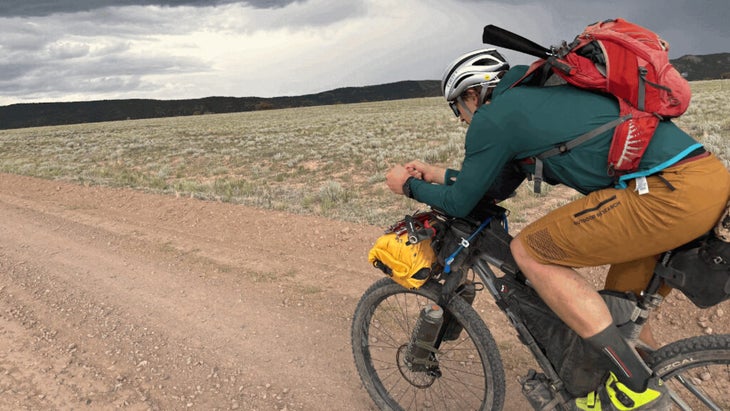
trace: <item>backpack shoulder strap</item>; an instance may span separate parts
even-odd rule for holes
[[[556,155],[566,153],[575,147],[598,136],[631,118],[631,114],[627,114],[602,125],[566,142],[560,144],[551,149],[539,154],[534,157],[535,164],[534,181],[534,193],[541,193],[541,184],[543,180],[543,168],[544,170],[543,160]]]
[[[544,69],[544,67],[547,62],[545,59],[540,59],[533,62],[529,67],[523,76],[513,83],[510,87],[511,88],[524,84],[526,79],[533,75],[537,76],[540,71],[540,69]]]
[[[545,86],[548,79],[553,73],[553,68],[557,69],[565,73],[570,73],[572,69],[570,66],[553,56],[551,56],[545,59],[540,59],[533,62],[523,76],[513,83],[510,87],[511,88],[522,85]]]

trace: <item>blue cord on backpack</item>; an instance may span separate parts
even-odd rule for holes
[[[451,265],[460,252],[465,249],[469,247],[471,242],[491,221],[493,217],[489,217],[466,239],[462,238],[459,246],[445,261],[445,266],[443,272],[449,274],[451,271]]]

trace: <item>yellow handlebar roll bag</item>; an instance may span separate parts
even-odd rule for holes
[[[432,264],[436,261],[436,257],[431,247],[431,240],[422,241],[416,244],[407,243],[407,236],[394,233],[389,233],[380,237],[369,252],[368,261],[388,275],[397,283],[409,289],[416,289],[422,286],[430,277]]]

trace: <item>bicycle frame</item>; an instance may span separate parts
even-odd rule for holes
[[[483,283],[494,299],[498,307],[504,312],[524,343],[528,347],[545,374],[552,383],[551,387],[554,395],[559,395],[566,401],[569,397],[564,391],[564,385],[562,380],[558,375],[553,366],[547,357],[542,351],[531,333],[524,324],[520,316],[512,310],[505,302],[500,292],[497,287],[497,276],[484,259],[478,258],[471,268]]]
[[[441,404],[446,409],[471,409],[479,404],[502,407],[505,397],[504,368],[499,348],[488,327],[472,305],[477,292],[486,289],[517,332],[520,341],[527,346],[538,364],[540,373],[532,369],[520,380],[523,393],[534,409],[562,409],[583,392],[589,392],[606,377],[607,359],[567,327],[539,297],[517,265],[510,251],[511,236],[507,229],[507,210],[490,203],[480,208],[482,215],[468,218],[453,218],[434,209],[416,213],[394,224],[387,232],[404,235],[411,244],[428,239],[436,255],[429,280],[419,289],[407,289],[387,278],[379,280],[365,291],[355,311],[352,328],[353,353],[360,377],[373,400],[384,409],[409,409],[416,404]],[[675,341],[657,350],[641,344],[638,337],[651,312],[662,303],[663,297],[657,292],[671,273],[666,273],[675,257],[698,250],[689,244],[668,252],[659,260],[650,283],[639,296],[601,293],[621,331],[657,375],[665,381],[668,394],[680,409],[687,410],[698,405],[714,410],[727,408],[727,367],[730,363],[730,334],[694,336]],[[464,399],[457,394],[464,385],[477,389],[466,389]],[[432,304],[443,309],[443,314],[425,318],[437,310]],[[702,370],[702,379],[689,373]],[[422,321],[429,321],[433,326],[420,327]],[[716,369],[721,379],[712,379]]]
[[[493,250],[492,254],[487,250],[480,250],[477,255],[470,257],[472,263],[464,269],[471,269],[487,289],[497,305],[505,314],[512,325],[516,330],[520,339],[528,348],[550,382],[550,387],[554,399],[562,404],[573,397],[566,391],[565,384],[529,329],[528,329],[520,315],[512,309],[500,290],[499,277],[492,266],[496,267],[506,275],[510,275],[522,280],[529,287],[529,283],[518,269],[497,258],[493,254],[500,254],[496,251],[505,252],[510,250]],[[637,305],[640,309],[640,313],[631,323],[629,331],[630,337],[644,352],[650,353],[653,349],[641,343],[637,338],[651,311],[657,308],[664,299],[657,292],[663,283],[662,278],[655,273],[647,287],[640,297]],[[465,243],[468,245],[480,232],[494,229],[487,224],[492,218],[501,218],[506,228],[506,214],[500,215],[491,215],[483,221]],[[463,250],[462,243],[457,251]],[[452,254],[449,260],[454,260]]]

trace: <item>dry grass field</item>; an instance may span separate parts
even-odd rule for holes
[[[383,185],[385,171],[392,165],[416,158],[458,169],[466,127],[457,122],[440,98],[419,99],[228,114],[114,122],[0,131],[0,171],[82,184],[133,188],[151,192],[214,200],[348,221],[383,225],[418,205],[391,195]],[[730,81],[693,82],[693,102],[689,111],[676,122],[730,164],[730,117],[726,114],[730,99]],[[530,207],[536,200],[526,188],[507,204],[516,219],[524,219],[519,210]]]
[[[352,221],[385,222],[390,219],[389,212],[409,208],[402,202],[393,203],[393,198],[384,191],[384,173],[388,166],[412,158],[423,158],[437,163],[459,158],[464,131],[436,99],[415,100],[189,117],[171,118],[14,130],[0,132],[0,171],[85,184],[135,188],[148,191],[237,203],[270,209],[317,215]]]

